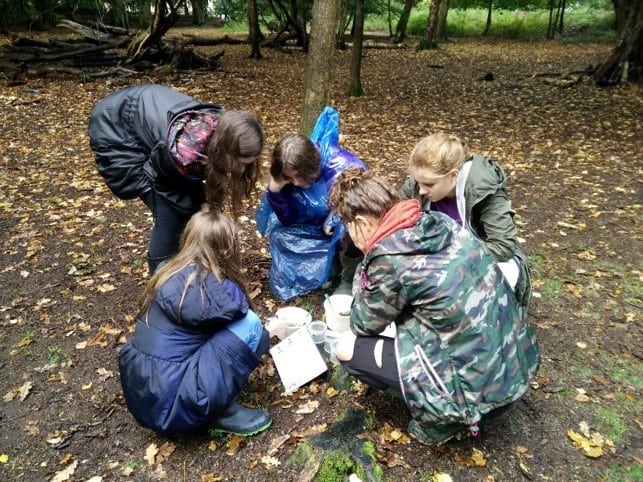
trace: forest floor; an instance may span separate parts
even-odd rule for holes
[[[626,85],[600,89],[583,74],[564,85],[559,81],[602,61],[612,45],[453,39],[434,51],[365,48],[361,76],[365,96],[347,97],[351,51],[336,51],[331,103],[340,111],[345,145],[397,186],[404,178],[408,155],[415,142],[430,131],[445,130],[463,135],[474,152],[496,156],[507,172],[521,237],[532,266],[535,294],[529,313],[543,351],[540,372],[526,395],[502,417],[482,425],[479,437],[452,441],[439,448],[426,447],[406,435],[407,409],[400,400],[356,384],[338,391],[327,373],[287,396],[270,357],[256,371],[242,398],[247,405],[269,408],[274,420],[272,428],[254,438],[211,437],[205,432],[166,438],[138,426],[125,407],[118,372],[118,351],[133,330],[137,299],[147,278],[145,255],[151,219],[141,202],[114,199],[96,171],[87,136],[87,120],[92,106],[109,92],[131,84],[161,82],[200,99],[255,113],[264,123],[268,145],[262,159],[265,176],[271,149],[280,137],[298,130],[305,62],[303,53],[263,49],[263,61],[250,61],[248,45],[210,47],[210,53],[225,49],[218,71],[164,71],[100,78],[94,81],[61,74],[25,78],[21,86],[0,82],[2,165],[0,183],[0,480],[15,481],[155,481],[297,481],[313,479],[319,460],[295,452],[349,413],[367,414],[355,437],[370,441],[377,466],[371,473],[387,481],[595,481],[642,480],[643,436],[641,205],[643,96],[640,86]],[[266,241],[256,234],[253,205],[240,220],[248,276],[258,313],[265,319],[283,305],[268,291],[267,276],[270,263]],[[324,290],[291,300],[321,318]],[[481,80],[492,72],[493,81]]]

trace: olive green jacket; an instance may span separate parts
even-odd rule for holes
[[[520,273],[515,290],[516,296],[525,313],[531,298],[531,279],[526,257],[518,241],[518,231],[513,219],[515,214],[510,200],[505,190],[506,176],[503,170],[494,159],[474,155],[471,160],[464,163],[457,180],[456,192],[458,211],[465,227],[482,241],[497,262],[507,261],[515,257],[520,267]],[[421,202],[425,210],[430,210],[430,201],[423,199],[419,192],[419,186],[413,177],[409,176],[399,191],[400,197],[404,199],[416,198]]]

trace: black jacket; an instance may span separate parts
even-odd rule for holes
[[[95,105],[92,111],[89,122],[90,146],[95,155],[98,170],[113,193],[122,200],[138,197],[152,189],[165,198],[180,212],[189,216],[199,209],[205,198],[203,183],[199,181],[189,181],[177,172],[166,144],[168,129],[175,117],[187,111],[206,109],[223,112],[220,106],[202,103],[191,97],[165,86],[154,84],[133,86],[111,93]]]

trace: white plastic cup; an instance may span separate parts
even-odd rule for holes
[[[326,325],[323,321],[315,320],[310,323],[307,327],[308,331],[316,345],[322,345],[325,341],[326,333],[327,329]]]
[[[311,323],[312,317],[308,311],[302,308],[296,307],[284,307],[276,311],[276,316],[284,325],[283,335],[282,339],[286,338],[299,329]]]
[[[341,335],[341,333],[329,330],[326,331],[324,346],[324,350],[329,356],[330,361],[334,364],[340,364],[336,356],[336,345]]]
[[[329,329],[334,331],[341,332],[348,331],[350,328],[350,311],[353,299],[353,296],[342,294],[330,295],[324,302],[325,318]]]

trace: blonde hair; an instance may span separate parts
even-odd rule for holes
[[[342,172],[334,182],[329,195],[329,205],[345,224],[351,222],[359,215],[370,215],[379,219],[398,202],[399,198],[389,183],[385,180],[376,176],[370,171],[357,168],[351,168]]]
[[[224,211],[224,201],[229,200],[234,215],[238,216],[244,199],[252,199],[259,173],[259,163],[255,161],[250,163],[241,163],[239,158],[258,158],[264,146],[265,136],[259,120],[248,111],[225,111],[220,115],[218,123],[209,143],[207,152],[209,161],[206,170],[206,195],[207,201],[213,210]]]
[[[238,244],[238,232],[236,223],[225,215],[205,207],[190,218],[182,234],[178,253],[171,258],[167,263],[159,267],[149,281],[141,297],[141,310],[139,317],[148,310],[158,290],[173,276],[179,271],[189,265],[194,264],[196,269],[186,279],[179,304],[179,320],[181,315],[181,307],[189,285],[197,278],[203,281],[208,275],[213,274],[220,281],[227,277],[239,285],[248,299],[244,278],[241,273],[241,263],[240,250]]]
[[[409,165],[412,168],[430,169],[437,176],[445,175],[454,169],[460,169],[464,163],[470,156],[469,149],[462,139],[456,135],[442,132],[438,132],[425,137],[416,144],[410,156]]]

